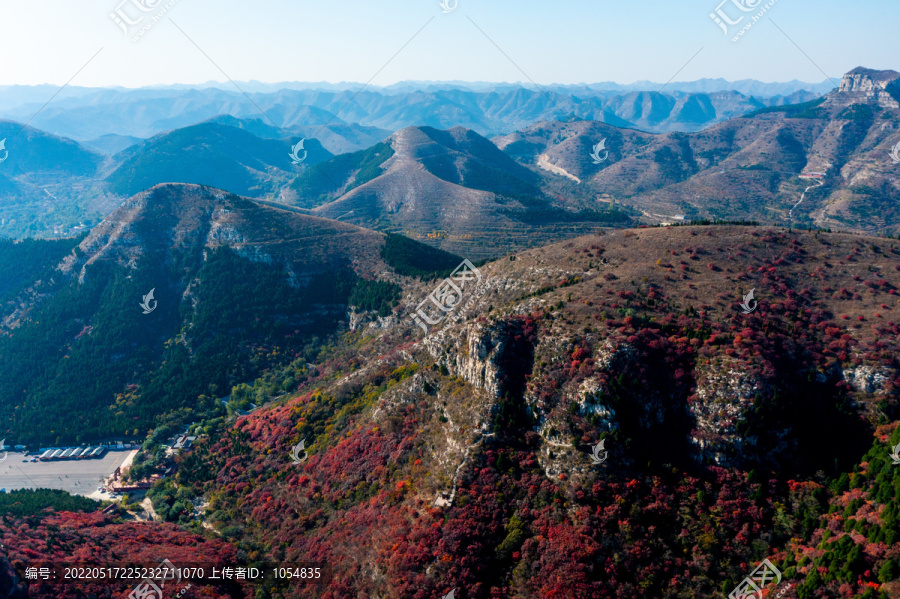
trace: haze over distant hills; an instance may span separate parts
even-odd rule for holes
[[[523,223],[574,220],[611,224],[617,216],[636,217],[646,224],[696,219],[756,220],[763,222],[896,234],[900,231],[900,215],[897,211],[898,186],[891,159],[892,147],[899,142],[898,73],[859,68],[845,75],[839,89],[811,102],[761,109],[694,133],[653,134],[590,120],[546,121],[492,140],[509,158],[528,168],[527,172],[492,158],[496,151],[476,132],[458,127],[445,132],[425,127],[404,129],[370,151],[338,156],[297,178],[282,199],[330,217],[385,230],[444,231],[450,237],[470,235],[480,243],[488,243],[494,226],[506,237]],[[605,148],[599,161],[592,157],[593,147],[603,140]],[[445,239],[437,240],[446,249],[459,252],[463,248]]]
[[[46,131],[84,141],[114,135],[146,138],[172,129],[192,125],[223,113],[242,118],[264,118],[271,124],[303,135],[321,137],[326,148],[336,153],[361,149],[404,127],[424,125],[440,128],[464,126],[485,135],[504,134],[543,120],[566,118],[587,118],[650,131],[692,131],[757,108],[812,99],[834,87],[830,82],[810,84],[800,82],[770,83],[705,79],[697,82],[664,84],[642,82],[626,85],[608,83],[545,86],[452,82],[403,82],[384,88],[354,84],[239,84],[251,95],[252,101],[229,85],[216,84],[122,89],[69,88],[43,110],[39,109],[56,90],[47,86],[0,86],[0,117],[25,122],[39,112],[31,124]],[[337,134],[348,140],[358,137],[355,148],[328,139],[319,128],[350,127],[356,130],[354,135]]]
[[[0,165],[0,232],[11,237],[68,235],[93,225],[128,197],[160,183],[192,183],[212,186],[384,231],[403,232],[475,258],[496,255],[496,233],[518,238],[525,248],[602,225],[670,222],[700,218],[743,220],[897,234],[900,216],[896,209],[897,185],[889,158],[900,123],[896,72],[858,68],[844,76],[840,88],[802,103],[786,103],[784,96],[770,106],[734,91],[672,95],[638,91],[578,98],[516,89],[505,93],[450,90],[403,92],[396,94],[283,90],[257,99],[269,117],[292,124],[283,128],[272,124],[253,107],[245,119],[230,113],[243,111],[232,93],[216,89],[179,91],[174,97],[169,90],[104,91],[62,101],[37,116],[57,126],[71,126],[87,136],[96,121],[114,128],[124,121],[146,132],[165,125],[167,130],[147,139],[110,133],[81,143],[29,127],[9,122],[0,130],[11,158]],[[521,128],[491,138],[480,132],[502,123],[525,123]],[[293,165],[290,148],[304,138],[306,158]],[[227,108],[202,121],[172,128],[173,123],[194,118]],[[599,162],[590,154],[602,140],[606,152]],[[699,128],[654,134],[650,128]],[[390,128],[408,121],[417,122],[390,133]],[[592,114],[587,119],[561,106]],[[342,113],[350,123],[333,117]]]
[[[552,90],[582,88],[610,91],[638,91],[657,90],[662,87],[673,92],[708,92],[732,90],[747,94],[762,96],[786,95],[803,90],[824,94],[835,86],[828,78],[818,83],[795,80],[784,82],[764,82],[752,79],[731,81],[721,78],[705,78],[694,81],[681,81],[665,83],[644,80],[626,84],[608,81],[595,83],[565,84],[543,84],[541,88]],[[283,90],[298,90],[357,91],[362,88],[385,93],[400,93],[441,89],[461,89],[475,91],[488,91],[523,87],[535,88],[530,82],[512,82],[413,80],[405,80],[387,86],[367,85],[360,82],[282,82],[268,83],[256,81],[236,81],[242,90],[252,93],[271,93]],[[76,86],[66,86],[67,97],[85,96],[103,90],[130,92],[142,90],[186,90],[215,88],[230,91],[234,91],[234,83],[209,81],[204,83],[192,84],[153,85],[140,88],[130,88],[115,86],[101,88]],[[46,93],[56,93],[59,87],[51,85],[0,85],[0,110],[19,104],[46,101]]]

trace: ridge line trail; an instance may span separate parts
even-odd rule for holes
[[[789,222],[792,222],[792,215],[794,210],[801,204],[804,199],[805,195],[811,188],[816,187],[821,187],[824,183],[823,181],[817,180],[814,185],[808,186],[801,195],[800,200],[790,209],[789,214]]]

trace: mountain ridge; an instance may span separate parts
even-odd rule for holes
[[[390,301],[392,285],[377,280],[390,270],[380,257],[385,236],[350,225],[262,205],[226,192],[196,185],[159,185],[132,198],[98,225],[50,274],[26,287],[3,305],[3,334],[0,338],[0,368],[11,374],[0,390],[0,398],[19,397],[18,408],[8,410],[4,428],[13,427],[19,436],[54,434],[48,441],[75,440],[90,430],[107,434],[111,427],[130,429],[172,410],[212,408],[211,388],[237,383],[267,363],[279,362],[279,351],[298,352],[313,336],[330,333],[344,320],[350,296],[378,310],[381,301]],[[16,392],[7,387],[25,371],[44,373]],[[150,312],[140,313],[140,301],[152,289],[156,291]],[[102,375],[85,366],[99,358],[108,364]],[[63,390],[77,379],[83,390],[76,398]],[[60,416],[80,405],[79,418],[68,421]],[[258,348],[269,348],[273,356],[257,355]],[[269,314],[260,324],[260,313]]]
[[[644,222],[655,223],[706,218],[729,220],[751,219],[803,226],[830,227],[853,231],[893,235],[900,233],[892,199],[900,196],[897,180],[891,169],[891,150],[900,140],[900,107],[893,95],[898,75],[892,71],[877,72],[863,69],[846,74],[841,87],[818,100],[796,105],[765,108],[694,133],[651,134],[621,130],[598,124],[545,122],[493,140],[532,169],[571,178],[576,184],[570,192],[583,197],[628,205],[643,212]],[[591,162],[590,148],[605,137],[610,159],[597,166]]]

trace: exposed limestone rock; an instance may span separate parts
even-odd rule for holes
[[[579,406],[579,413],[584,416],[593,415],[597,416],[596,426],[603,428],[609,431],[618,429],[618,425],[615,412],[612,408],[602,403],[603,392],[599,381],[595,378],[591,378],[583,381],[577,393],[576,400]]]
[[[445,348],[444,343],[450,347],[442,361],[452,373],[457,375],[473,386],[487,390],[494,397],[499,397],[500,389],[499,385],[500,379],[498,360],[503,351],[507,335],[501,326],[495,324],[471,323],[464,327],[457,338],[444,337],[440,339],[432,338],[425,339],[425,345],[432,357],[439,358]]]
[[[610,341],[607,341],[604,346],[598,349],[595,356],[597,367],[601,369],[613,370],[624,369],[634,359],[635,351],[631,345],[626,343],[614,344]]]
[[[207,235],[207,245],[213,245],[217,242],[223,244],[234,244],[246,242],[246,237],[234,227],[220,222],[213,222]]]
[[[874,101],[884,108],[900,108],[900,105],[887,89],[900,80],[900,73],[892,71],[878,71],[862,68],[857,68],[844,75],[840,85],[839,91],[848,95],[853,103]]]
[[[349,329],[355,331],[359,328],[365,325],[368,330],[375,331],[386,330],[391,328],[397,324],[398,318],[393,314],[386,317],[379,317],[375,311],[369,311],[357,312],[352,306],[347,314],[349,321]]]
[[[232,248],[236,254],[243,258],[247,259],[253,262],[270,264],[274,263],[273,257],[268,253],[263,250],[261,246],[257,245],[237,245]]]
[[[891,374],[889,370],[885,368],[878,368],[871,366],[861,366],[852,369],[844,371],[844,378],[856,392],[869,394],[876,393],[885,393],[884,385],[890,378]]]
[[[752,441],[738,437],[736,428],[747,409],[751,407],[755,396],[766,391],[766,386],[764,382],[746,373],[736,361],[726,360],[719,366],[701,369],[693,399],[689,404],[689,411],[696,421],[696,429],[692,431],[690,441],[699,448],[699,458],[710,457],[718,464],[723,465],[728,463],[727,455],[739,452],[744,443]]]

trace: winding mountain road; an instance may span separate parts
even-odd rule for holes
[[[804,199],[805,195],[808,191],[814,187],[818,187],[823,186],[824,182],[820,180],[815,181],[816,184],[808,186],[801,195],[800,200],[790,209],[789,214],[789,222],[792,222],[793,218],[793,212],[796,208],[800,206]]]

